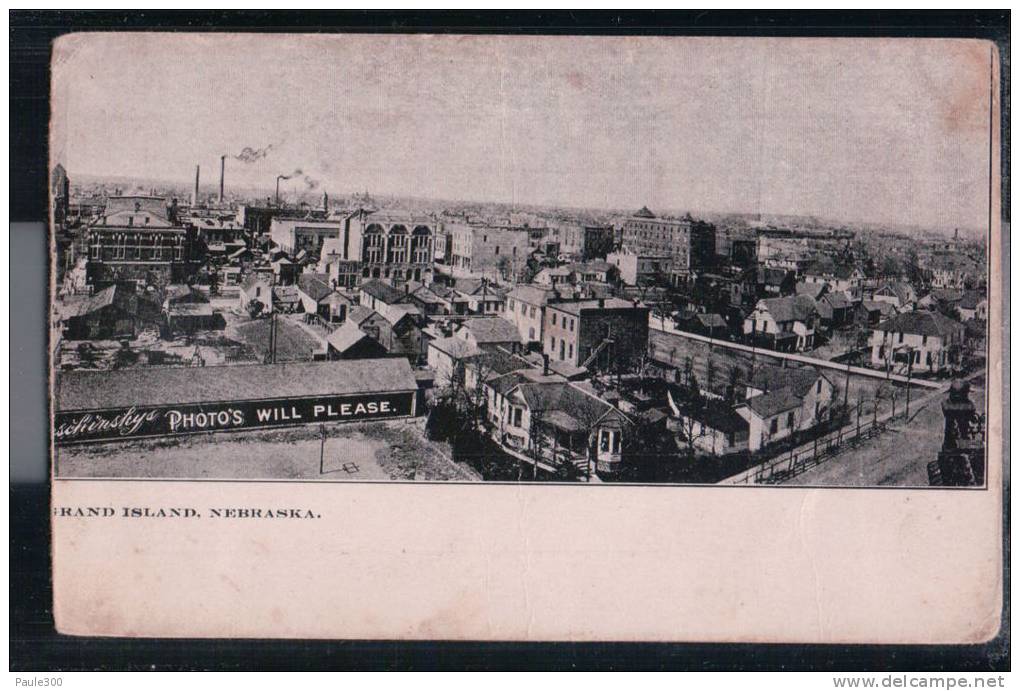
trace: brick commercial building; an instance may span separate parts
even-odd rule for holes
[[[623,299],[611,298],[550,303],[546,307],[543,325],[543,350],[551,359],[594,370],[609,371],[629,371],[637,368],[648,349],[648,321],[649,309]]]
[[[523,269],[531,252],[531,229],[526,227],[502,226],[483,224],[454,223],[446,225],[447,241],[447,260],[449,265],[455,269],[482,275],[489,275],[507,277]]]
[[[95,224],[89,227],[87,234],[88,256],[86,267],[86,282],[97,290],[116,283],[131,282],[140,287],[154,286],[160,289],[171,283],[182,283],[198,269],[198,263],[193,254],[195,232],[173,224],[170,220],[165,200],[156,196],[110,197],[104,213]]]
[[[361,277],[422,281],[431,281],[435,248],[435,238],[442,228],[434,219],[427,215],[394,210],[368,211],[362,210],[350,217],[344,249],[346,260],[361,262]]]
[[[688,216],[684,218],[666,218],[658,217],[645,206],[626,221],[623,230],[623,247],[637,255],[670,255],[673,259],[673,269],[703,268],[715,264],[715,226]]]
[[[611,225],[586,225],[569,223],[553,227],[550,234],[550,239],[559,242],[559,253],[567,255],[575,256],[584,261],[595,259],[605,259],[606,255],[614,250],[615,238],[615,228]]]
[[[673,270],[673,259],[671,254],[663,253],[647,254],[638,254],[625,250],[607,255],[607,262],[615,266],[619,277],[624,283],[631,286],[660,284],[668,282]]]

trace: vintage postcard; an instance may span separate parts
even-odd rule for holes
[[[53,49],[51,386],[55,614],[60,631],[84,635],[950,643],[984,641],[999,631],[1002,587],[1002,340],[999,55],[993,43],[965,40],[123,33],[67,35]]]

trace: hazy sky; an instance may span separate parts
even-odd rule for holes
[[[855,220],[982,228],[987,223],[990,49],[987,43],[918,40],[712,39],[650,38],[85,34],[65,38],[55,50],[53,152],[71,174],[122,175],[188,181],[200,163],[205,184],[217,182],[220,155],[273,146],[255,163],[227,158],[227,184],[274,186],[275,176],[298,169],[335,195],[355,190],[454,199],[581,206],[807,214]]]

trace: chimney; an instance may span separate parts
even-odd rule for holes
[[[603,309],[605,306],[605,299],[603,298],[598,298],[597,304],[599,309]]]
[[[329,200],[327,192],[324,191],[323,193],[322,202],[323,206],[323,210],[328,216],[329,210]]]
[[[548,376],[550,373],[549,363],[550,359],[548,353],[542,353],[543,361],[543,375]]]
[[[218,201],[221,205],[224,200],[224,186],[225,164],[226,155],[221,155],[220,159],[221,163]]]
[[[191,206],[194,207],[198,205],[199,192],[200,166],[196,164],[194,187],[191,199]]]

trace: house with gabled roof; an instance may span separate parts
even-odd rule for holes
[[[835,394],[835,385],[822,371],[811,366],[787,367],[759,364],[738,390],[733,392],[737,399],[736,404],[727,404],[723,399],[709,396],[693,401],[677,386],[671,384],[668,391],[672,428],[679,422],[681,434],[688,435],[696,448],[714,454],[726,454],[744,450],[755,452],[767,445],[812,428],[827,419]]]
[[[696,449],[712,455],[725,455],[748,450],[750,423],[731,406],[719,399],[702,399],[696,403],[684,400],[683,393],[676,384],[668,384],[667,397],[671,414],[666,427],[677,434],[682,443],[687,437]]]
[[[816,305],[821,325],[829,329],[842,327],[852,322],[854,315],[853,305],[844,292],[840,291],[823,294],[816,302]]]
[[[867,300],[863,300],[857,307],[855,313],[855,322],[863,326],[874,326],[884,320],[896,315],[897,311],[894,305],[889,302]]]
[[[861,269],[851,264],[837,263],[825,256],[808,265],[802,272],[803,282],[824,284],[828,285],[830,292],[839,291],[844,292],[851,301],[860,301],[866,276]]]
[[[560,285],[565,285],[571,282],[572,277],[572,273],[569,267],[565,266],[546,267],[540,270],[535,276],[532,282],[537,285],[547,289],[550,289]]]
[[[882,322],[873,329],[869,342],[872,366],[888,370],[937,373],[945,371],[960,363],[960,355],[965,342],[965,329],[964,325],[935,311],[917,310],[900,314]]]
[[[753,452],[765,444],[777,441],[796,432],[808,430],[825,420],[832,405],[836,386],[822,371],[812,366],[784,367],[763,364],[757,366],[745,388],[745,400],[740,406],[747,409],[736,411],[749,421],[750,428],[749,447]]]
[[[249,274],[240,285],[238,300],[238,309],[243,313],[248,313],[251,302],[257,302],[262,305],[260,312],[267,315],[273,311],[273,301],[272,296],[273,284],[272,275],[262,271],[254,271]]]
[[[138,299],[133,286],[122,284],[115,284],[99,291],[73,306],[72,310],[64,318],[67,339],[106,339],[118,337],[133,338],[137,332],[137,307]]]
[[[354,303],[353,299],[349,298],[334,290],[327,274],[310,272],[304,272],[298,276],[296,286],[302,308],[307,315],[316,315],[329,322],[344,320],[347,311]]]
[[[422,313],[418,307],[407,300],[411,288],[407,285],[403,291],[380,280],[372,279],[362,282],[359,291],[359,300],[360,304],[377,312],[394,325],[409,317],[416,321],[420,321]]]
[[[957,253],[952,254],[944,253],[934,255],[924,262],[925,268],[931,275],[931,286],[934,288],[963,290],[972,281],[980,277],[981,270],[976,261],[965,255]]]
[[[492,436],[499,444],[512,451],[521,453],[553,467],[572,465],[579,471],[610,475],[620,470],[633,421],[624,413],[596,395],[558,377],[536,369],[515,371],[492,378],[486,382],[487,417],[492,428]]]
[[[788,352],[809,350],[814,346],[814,337],[818,320],[818,312],[816,302],[809,295],[791,295],[789,296],[763,299],[758,301],[753,311],[744,319],[743,330],[746,337],[754,342],[776,350]]]
[[[520,351],[522,345],[519,332],[512,323],[499,317],[478,317],[464,320],[455,332],[453,336],[468,342],[480,350],[502,348],[510,352]]]
[[[326,340],[328,360],[376,358],[385,357],[387,353],[386,349],[375,339],[370,336],[352,321],[348,320],[330,333]]]
[[[289,313],[297,311],[301,305],[301,301],[299,293],[295,285],[277,285],[273,287],[273,301],[277,310],[285,313]]]
[[[435,372],[435,387],[440,388],[454,384],[464,384],[464,360],[481,352],[478,347],[461,338],[452,336],[429,339],[426,348],[426,365]]]
[[[908,311],[914,308],[918,300],[918,296],[912,285],[904,281],[894,281],[881,286],[872,294],[872,300],[878,302],[885,302],[893,305],[897,311]]]
[[[749,423],[748,449],[753,452],[771,443],[779,441],[793,434],[799,426],[798,413],[801,409],[802,401],[788,388],[781,388],[751,398],[735,408],[736,412]]]
[[[297,277],[301,266],[285,256],[281,256],[271,262],[271,266],[276,279],[276,285],[292,285]]]
[[[800,281],[796,283],[795,294],[800,295],[807,295],[817,301],[830,290],[827,283],[812,282]]]
[[[475,314],[495,315],[503,312],[506,296],[506,291],[493,285],[486,279],[473,279],[461,278],[456,281],[454,288],[459,294],[467,299],[468,311]]]
[[[452,314],[451,306],[448,300],[442,297],[426,285],[415,285],[409,282],[411,289],[405,296],[404,301],[418,307],[424,315],[431,316],[436,316]]]
[[[958,305],[957,308],[961,317],[964,321],[968,321],[976,319],[983,320],[987,320],[988,316],[988,301],[987,296],[984,291],[971,290],[965,292]]]

